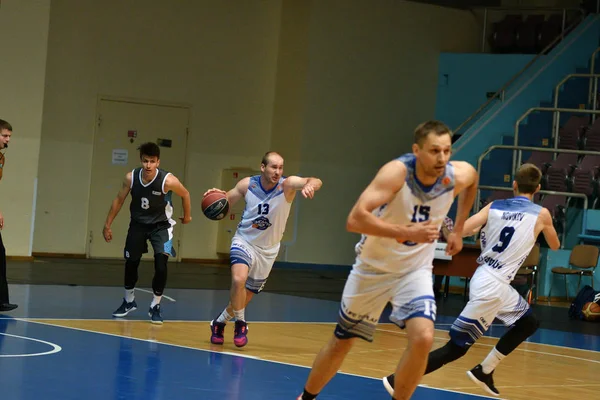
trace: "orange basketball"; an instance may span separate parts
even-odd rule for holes
[[[587,321],[595,321],[600,320],[600,305],[594,302],[587,302],[583,307],[582,312],[584,316]]]

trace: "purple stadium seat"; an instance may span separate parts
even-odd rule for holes
[[[516,30],[522,23],[522,15],[508,15],[501,21],[493,24],[493,32],[490,39],[490,44],[494,53],[509,53],[514,51],[516,42]]]
[[[518,26],[516,30],[516,46],[519,52],[524,53],[536,53],[536,45],[539,29],[545,18],[545,15],[528,15],[524,23]]]
[[[537,166],[541,169],[544,169],[544,164],[553,162],[552,161],[552,153],[548,152],[533,151],[530,156],[525,162],[525,163],[529,163],[533,164]]]

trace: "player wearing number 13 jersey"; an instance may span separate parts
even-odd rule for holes
[[[446,364],[462,357],[479,337],[483,335],[495,318],[511,328],[498,342],[483,362],[466,373],[470,379],[488,393],[494,395],[500,394],[493,384],[493,372],[500,361],[537,330],[538,322],[532,313],[529,305],[513,287],[509,285],[534,246],[539,233],[543,233],[550,248],[554,250],[559,248],[560,244],[548,210],[532,202],[533,196],[540,188],[541,171],[533,164],[524,164],[518,170],[513,183],[514,198],[494,201],[466,221],[463,232],[463,236],[470,236],[481,230],[480,238],[482,251],[478,261],[480,265],[471,279],[469,300],[462,312],[452,325],[449,333],[450,339],[446,345],[430,353],[425,374],[431,373]],[[384,385],[393,396],[396,379],[391,375],[383,379]]]
[[[226,192],[214,188],[207,191],[204,195],[216,191],[225,194],[231,206],[244,198],[245,206],[242,217],[231,243],[230,256],[232,283],[229,303],[219,316],[210,323],[212,344],[224,344],[224,330],[227,322],[235,317],[234,344],[238,347],[246,346],[248,328],[245,317],[245,308],[254,295],[262,291],[278,254],[280,243],[282,239],[292,203],[298,190],[306,198],[312,198],[322,185],[321,180],[313,177],[305,178],[295,176],[283,177],[283,158],[277,152],[266,152],[261,162],[261,174],[241,179],[234,188]]]
[[[137,168],[127,174],[118,195],[113,201],[106,220],[103,232],[106,242],[112,241],[111,225],[121,208],[128,194],[131,193],[130,214],[130,223],[125,245],[124,256],[126,260],[124,281],[125,295],[121,306],[113,313],[113,317],[123,317],[137,308],[134,296],[134,290],[138,277],[138,267],[143,254],[148,252],[148,240],[153,247],[155,272],[152,284],[154,296],[150,306],[149,313],[152,323],[162,324],[163,320],[160,305],[160,301],[167,281],[167,263],[169,255],[175,257],[175,251],[172,246],[174,219],[173,221],[172,192],[178,194],[182,199],[184,217],[180,218],[183,224],[191,222],[191,202],[189,192],[174,175],[159,168],[160,160],[160,147],[154,143],[144,143],[139,148],[142,168]]]
[[[448,238],[447,252],[454,254],[462,249],[462,229],[475,197],[477,185],[477,173],[469,163],[455,161],[450,162],[452,133],[446,125],[438,121],[429,121],[418,126],[414,133],[413,153],[402,156],[385,164],[361,195],[348,216],[346,229],[363,235],[356,248],[357,257],[344,288],[337,326],[331,338],[315,359],[313,367],[299,400],[312,400],[337,372],[356,338],[371,341],[381,313],[388,302],[392,304],[391,320],[399,326],[407,329],[408,348],[404,353],[398,367],[398,377],[402,382],[400,391],[402,400],[410,398],[422,376],[433,339],[435,312],[435,301],[433,293],[432,266],[436,240],[439,236],[440,227],[456,196],[460,193],[455,228]]]

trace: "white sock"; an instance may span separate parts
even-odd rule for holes
[[[232,319],[234,317],[228,313],[226,308],[223,311],[217,319],[216,322],[221,323],[226,323]]]
[[[234,310],[234,315],[236,319],[237,320],[241,321],[245,321],[245,309],[240,309],[242,310]]]
[[[134,293],[134,289],[125,289],[125,298],[126,302],[130,303],[134,301],[135,298]]]
[[[151,303],[150,308],[154,308],[157,304],[161,304],[160,303],[162,296],[160,296],[154,295],[153,299]]]
[[[501,353],[494,347],[485,359],[481,364],[483,373],[490,374],[497,366],[502,360],[506,356]]]

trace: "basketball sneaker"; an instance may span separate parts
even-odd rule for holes
[[[163,324],[163,319],[161,313],[160,304],[157,304],[153,307],[149,308],[149,312],[148,313],[150,317],[153,324]]]
[[[212,344],[219,344],[219,345],[224,343],[224,331],[226,324],[227,323],[220,323],[215,321],[217,320],[212,320],[210,324],[211,332],[211,336],[210,340]]]
[[[242,347],[246,345],[248,341],[247,337],[247,333],[248,329],[247,324],[245,321],[238,320],[235,322],[234,337],[234,344],[238,347]]]
[[[114,311],[112,315],[115,317],[124,317],[130,313],[131,312],[136,310],[137,309],[137,305],[134,299],[132,302],[127,302],[124,298],[123,301],[121,305],[118,309]]]
[[[475,367],[469,371],[467,371],[467,375],[471,380],[485,391],[490,394],[495,396],[499,396],[499,391],[495,388],[493,380],[493,371],[489,374],[485,374],[482,369],[482,367],[480,364]]]

